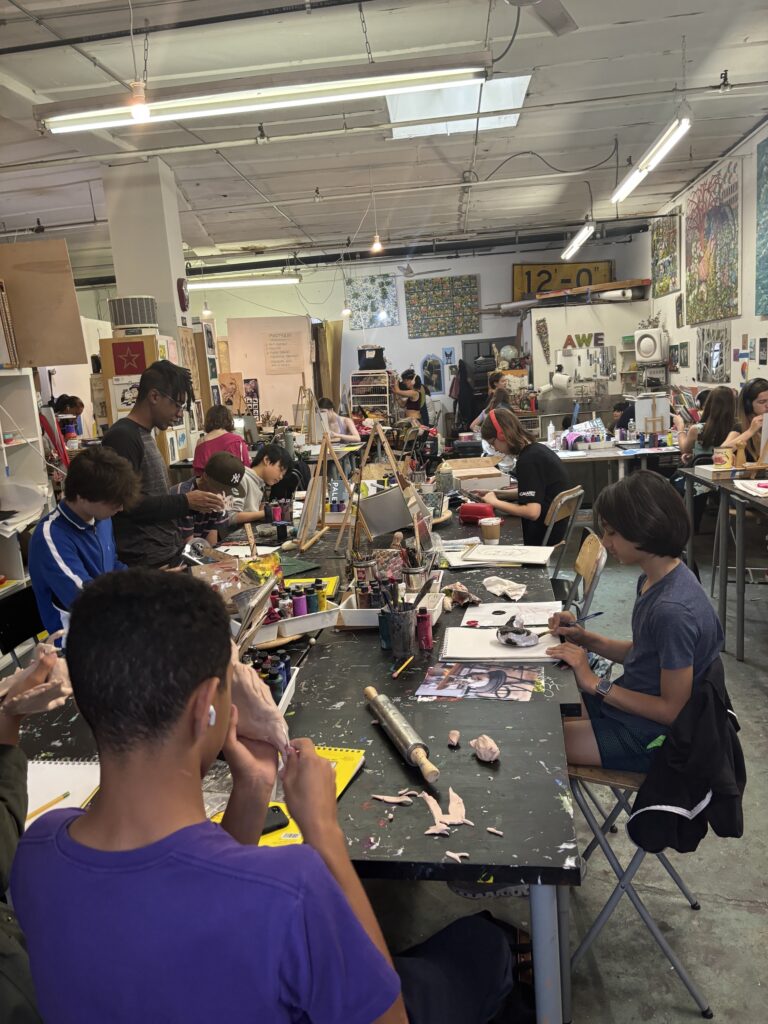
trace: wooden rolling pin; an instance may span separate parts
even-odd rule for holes
[[[429,761],[429,748],[399,710],[395,707],[387,696],[379,693],[374,687],[370,686],[364,689],[363,693],[373,714],[407,763],[419,768],[425,780],[429,783],[435,783],[440,775],[439,769]]]

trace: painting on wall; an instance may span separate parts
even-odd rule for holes
[[[689,342],[681,342],[679,345],[679,369],[689,368]]]
[[[680,367],[679,364],[679,344],[670,344],[669,349],[668,368],[670,372],[678,372]]]
[[[420,375],[424,384],[431,394],[440,394],[444,392],[443,364],[440,358],[436,355],[431,354],[422,359]]]
[[[686,307],[688,324],[695,324],[737,316],[739,311],[740,217],[740,161],[730,160],[724,162],[713,172],[700,181],[689,193],[686,210],[685,246],[686,256]]]
[[[768,316],[768,137],[757,146],[756,156],[757,166],[756,193],[756,272],[755,313],[759,316]]]
[[[254,417],[258,419],[259,415],[259,383],[257,378],[248,378],[243,381],[246,414]]]
[[[222,372],[219,376],[219,385],[223,403],[235,415],[240,416],[246,414],[246,406],[243,375],[239,373],[226,373]]]
[[[452,365],[456,363],[455,351],[455,347],[443,347],[442,352],[442,357],[443,363],[447,366]]]
[[[697,332],[697,380],[703,383],[727,383],[729,379],[728,356],[731,335],[729,323],[723,323],[699,328]]]
[[[412,338],[435,337],[479,333],[481,329],[479,306],[479,279],[477,275],[465,275],[454,277],[443,277],[412,279],[404,282],[408,336]]]
[[[218,373],[216,359],[211,356],[207,357],[209,376],[209,378],[212,382],[218,378]]]
[[[350,278],[347,287],[347,300],[352,311],[349,321],[350,328],[356,330],[366,330],[399,325],[399,312],[397,298],[395,275],[371,275],[359,277]]]
[[[684,315],[684,299],[682,293],[677,296],[675,303],[676,321],[676,325],[678,329],[682,328],[685,322]]]
[[[652,294],[655,299],[678,291],[680,287],[680,210],[678,206],[667,216],[655,218],[651,228],[651,262]]]
[[[211,388],[212,404],[217,405],[221,405],[221,400],[220,391],[218,385],[212,383]]]
[[[763,366],[768,365],[768,338],[759,338],[759,347],[758,364]]]
[[[749,361],[755,361],[757,357],[757,343],[755,338],[750,338],[748,343]]]

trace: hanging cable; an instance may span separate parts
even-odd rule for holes
[[[134,13],[132,0],[127,0],[128,4],[130,21],[129,27],[131,51],[132,55],[134,73],[133,78],[134,81],[139,81],[138,69],[135,50],[134,33]]]
[[[557,173],[564,174],[581,173],[596,169],[604,165],[613,159],[618,150],[618,141],[615,140],[610,154],[602,160],[592,165],[584,167],[563,169],[554,165],[538,153],[530,150],[522,151],[512,154],[496,166],[484,179],[486,181],[490,180],[493,176],[497,172],[510,161],[521,156],[531,156],[537,158],[549,168]]]
[[[492,59],[492,65],[495,65],[503,59],[508,53],[512,47],[516,39],[518,33],[521,17],[521,8],[518,6],[515,26],[511,38],[508,44],[499,56]]]

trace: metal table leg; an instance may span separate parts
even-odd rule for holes
[[[530,886],[530,903],[535,986],[536,1014],[537,1024],[563,1024],[560,973],[560,950],[558,936],[558,914],[556,886],[535,884]]]
[[[736,604],[736,656],[738,661],[744,661],[744,638],[745,586],[746,580],[744,531],[746,503],[736,496],[732,496],[732,500],[735,506],[736,514],[735,536]]]
[[[690,476],[685,476],[685,504],[690,526],[690,531],[686,549],[686,562],[689,569],[693,572],[694,548],[694,532],[693,528],[694,508],[694,479]]]
[[[618,467],[618,480],[620,481],[624,479],[626,472],[626,462],[624,457],[621,455],[617,461]]]
[[[720,488],[719,499],[719,584],[718,613],[723,631],[725,648],[727,604],[728,564],[729,515],[730,507],[729,494],[724,488]]]
[[[571,971],[569,929],[570,891],[568,886],[558,886],[556,892],[557,904],[560,958],[560,974],[562,1005],[562,1016],[563,1024],[571,1024],[572,1018]]]

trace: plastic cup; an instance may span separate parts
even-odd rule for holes
[[[500,536],[502,520],[500,517],[488,517],[479,520],[479,524],[483,543],[489,545],[498,545],[500,541]]]

